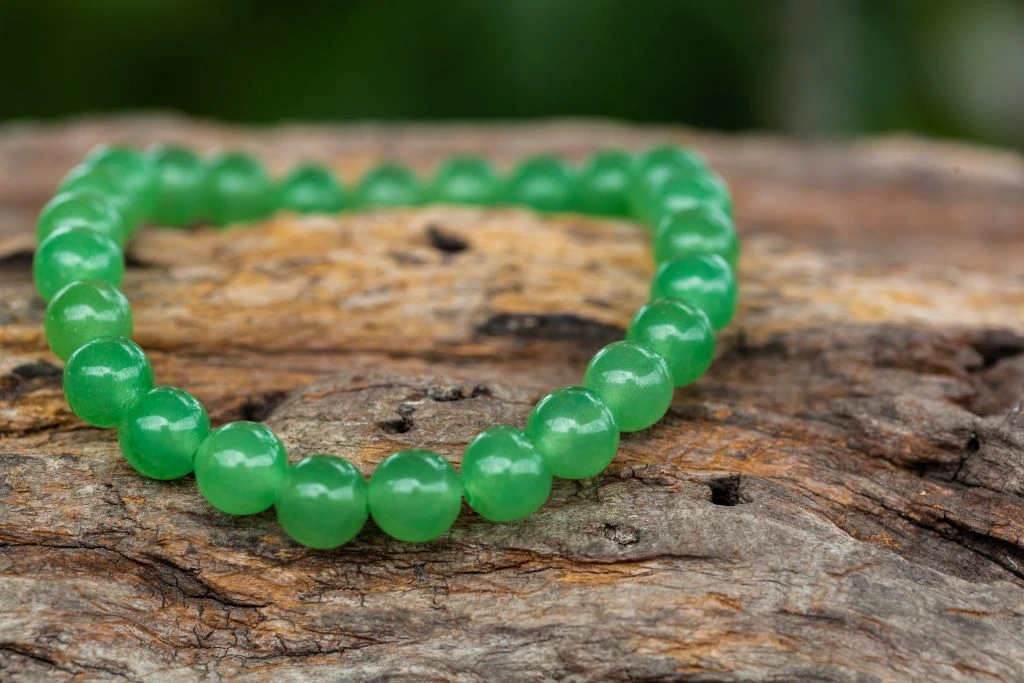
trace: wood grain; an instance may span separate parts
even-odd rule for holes
[[[509,681],[1024,680],[1024,240],[1024,161],[1014,154],[901,138],[829,144],[573,121],[538,125],[234,128],[168,117],[147,116],[0,127],[0,679],[192,680],[201,678]],[[45,348],[30,272],[34,216],[58,179],[94,144],[113,140],[135,144],[174,139],[204,148],[239,147],[262,155],[276,172],[299,160],[324,161],[350,180],[379,158],[401,159],[423,173],[452,151],[481,152],[505,167],[530,152],[552,152],[574,160],[601,146],[641,149],[663,139],[692,144],[705,153],[733,186],[743,241],[741,310],[708,377],[678,394],[668,417],[656,427],[627,437],[609,472],[593,481],[557,483],[549,504],[526,522],[493,526],[467,511],[446,538],[419,547],[394,543],[370,525],[352,545],[324,554],[289,543],[268,514],[233,519],[210,511],[190,478],[169,484],[142,480],[120,459],[112,433],[84,427],[69,411],[61,395],[59,363]],[[553,387],[577,383],[590,354],[617,336],[645,295],[651,265],[644,232],[630,223],[535,215],[527,211],[430,208],[301,219],[287,214],[241,230],[147,231],[132,245],[125,289],[136,309],[136,339],[150,352],[159,382],[184,387],[205,401],[215,421],[264,418],[281,434],[293,458],[322,450],[348,456],[366,472],[389,452],[412,445],[434,448],[457,462],[468,439],[492,423],[522,424],[533,402]]]

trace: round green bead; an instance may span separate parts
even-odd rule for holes
[[[52,233],[38,245],[33,258],[33,274],[36,287],[43,299],[49,301],[60,289],[74,281],[89,279],[105,281],[115,286],[120,286],[124,276],[124,261],[122,252],[116,243],[107,237],[82,227],[64,227]]]
[[[710,172],[706,172],[689,176],[673,175],[657,186],[653,193],[651,202],[646,214],[655,226],[665,215],[682,210],[691,209],[702,204],[708,204],[720,210],[731,218],[732,212],[732,200],[725,182],[720,177]]]
[[[424,198],[424,190],[418,178],[406,167],[386,162],[374,168],[365,174],[356,188],[356,201],[360,206],[371,207],[391,207],[414,206],[421,204]]]
[[[194,462],[195,477],[201,493],[212,506],[228,514],[243,515],[259,513],[272,506],[288,469],[287,455],[281,440],[266,426],[257,422],[241,421],[226,424],[210,433],[196,451]]]
[[[707,163],[698,153],[675,146],[665,145],[656,147],[641,155],[636,162],[631,192],[631,196],[634,215],[642,219],[649,218],[649,208],[655,192],[669,177],[677,175],[684,177],[701,174],[707,172]]]
[[[595,476],[604,470],[613,459],[619,445],[619,430],[610,407],[598,394],[581,387],[567,387],[548,394],[533,409],[527,423],[526,434],[537,450],[542,455],[555,476],[568,479],[582,479]]]
[[[111,239],[120,245],[124,243],[127,237],[127,230],[123,217],[104,196],[95,191],[81,190],[58,194],[45,205],[38,218],[36,232],[37,244],[57,230],[66,227],[82,227],[90,229]]]
[[[639,309],[628,328],[627,339],[643,343],[655,351],[667,361],[675,387],[685,386],[695,381],[707,371],[714,357],[716,345],[715,333],[705,313],[694,305],[671,299],[660,299],[648,303]]]
[[[716,332],[722,329],[734,318],[738,303],[737,284],[731,267],[721,256],[711,254],[664,262],[658,267],[652,282],[651,299],[664,298],[678,299],[690,303],[704,311]]]
[[[691,256],[710,254],[716,254],[724,258],[734,268],[738,259],[739,248],[738,237],[732,221],[723,211],[711,204],[697,204],[663,215],[655,227],[653,243],[654,260],[659,263]]]
[[[148,158],[136,149],[120,146],[102,146],[95,149],[87,155],[83,163],[87,167],[109,171],[118,177],[120,186],[137,201],[138,209],[137,220],[141,221],[149,218],[156,203],[158,190],[158,178]]]
[[[440,165],[428,190],[428,199],[433,202],[458,204],[481,205],[492,204],[497,200],[500,188],[500,181],[496,172],[489,162],[482,158],[467,156],[456,156],[448,159]]]
[[[133,325],[132,312],[127,298],[112,284],[97,280],[77,280],[60,289],[48,303],[44,317],[44,331],[48,345],[61,360],[66,360],[74,350],[90,340],[102,337],[130,337]]]
[[[157,387],[140,396],[125,412],[118,429],[118,440],[123,456],[132,467],[144,476],[160,480],[170,480],[184,476],[193,471],[193,459],[198,448],[210,432],[211,422],[206,410],[193,396],[179,389],[168,387]]]
[[[686,176],[694,175],[706,172],[708,167],[707,163],[701,155],[691,150],[673,145],[659,145],[640,155],[636,162],[635,178],[643,183],[651,185],[658,185],[670,176],[680,174]]]
[[[278,190],[278,208],[303,213],[337,213],[347,206],[347,201],[343,188],[333,173],[327,168],[317,165],[305,165],[293,169],[280,183]]]
[[[484,518],[497,522],[507,522],[524,518],[540,508],[549,496],[552,484],[552,473],[544,458],[535,448],[524,432],[511,426],[498,426],[485,430],[468,445],[463,455],[461,475],[466,499],[470,506]]]
[[[57,193],[88,191],[97,193],[104,197],[121,216],[124,222],[125,241],[135,232],[145,216],[146,206],[124,186],[121,176],[116,171],[106,168],[99,168],[89,165],[80,165],[67,174],[58,187]]]
[[[266,217],[273,210],[272,183],[260,161],[249,155],[236,152],[226,152],[213,157],[209,162],[206,174],[205,207],[210,219],[217,225],[225,225],[256,220]]]
[[[584,377],[584,386],[599,395],[609,406],[619,429],[623,432],[635,432],[651,426],[664,416],[672,401],[674,389],[671,374],[664,358],[647,346],[634,341],[619,341],[604,347],[593,358],[587,368]]]
[[[308,457],[288,468],[274,502],[277,518],[285,532],[298,543],[314,549],[331,549],[342,545],[354,538],[364,526],[368,516],[367,485],[361,473],[348,460],[332,455],[319,454]]]
[[[158,191],[152,217],[155,223],[167,226],[185,226],[196,222],[202,218],[204,213],[204,193],[207,183],[207,168],[201,157],[188,148],[171,145],[160,145],[149,150],[148,157],[156,175]]]
[[[529,207],[541,212],[567,212],[576,210],[579,204],[578,187],[577,180],[568,166],[559,159],[548,156],[537,156],[523,161],[512,173],[507,181],[503,198],[510,203]]]
[[[407,542],[425,542],[443,535],[456,520],[461,509],[462,487],[457,473],[445,459],[433,451],[417,449],[398,451],[391,455],[376,468],[370,480],[368,497],[370,513],[378,527],[395,539]]]
[[[608,216],[627,216],[630,212],[630,192],[633,175],[634,158],[626,152],[615,150],[608,150],[595,153],[589,158],[580,172],[579,187],[579,205],[581,210],[587,213]]]
[[[108,428],[117,426],[131,403],[153,386],[153,372],[149,362],[142,349],[125,337],[102,337],[88,342],[76,349],[67,360],[63,374],[63,387],[66,398],[73,412],[80,418],[91,425]]]

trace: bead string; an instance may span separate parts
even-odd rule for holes
[[[708,369],[715,352],[715,336],[733,317],[738,300],[734,274],[738,245],[729,190],[697,153],[665,145],[636,156],[620,151],[599,151],[577,170],[548,155],[525,159],[503,179],[485,159],[463,156],[444,161],[427,183],[399,164],[383,164],[366,173],[354,187],[344,187],[326,167],[305,164],[275,183],[256,158],[240,153],[224,153],[205,159],[181,146],[160,146],[144,152],[115,146],[96,149],[61,181],[55,196],[39,214],[33,272],[37,290],[46,301],[45,336],[52,351],[65,362],[63,388],[72,411],[90,425],[117,429],[119,446],[127,462],[144,476],[167,481],[194,472],[200,493],[213,507],[232,515],[255,514],[273,507],[286,534],[311,548],[335,548],[354,538],[370,516],[385,533],[404,542],[425,542],[444,534],[456,520],[464,499],[480,516],[499,523],[521,519],[536,511],[548,498],[554,477],[578,479],[596,476],[608,466],[617,451],[620,434],[650,428],[668,411],[675,388],[692,383]],[[433,450],[407,449],[386,457],[367,481],[348,460],[318,453],[291,465],[282,442],[265,424],[237,421],[212,429],[207,412],[193,396],[175,387],[154,387],[152,367],[143,351],[131,339],[132,309],[119,288],[125,271],[123,247],[140,225],[187,226],[208,222],[219,226],[259,220],[278,210],[306,213],[334,213],[350,209],[419,205],[429,202],[478,205],[517,204],[542,212],[573,212],[635,219],[651,226],[656,266],[650,300],[637,311],[623,340],[600,349],[587,366],[581,386],[558,389],[536,403],[523,430],[509,426],[490,427],[466,445],[460,472]]]

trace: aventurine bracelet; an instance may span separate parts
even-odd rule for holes
[[[668,410],[675,388],[694,382],[709,366],[715,353],[715,334],[732,319],[738,302],[734,273],[738,246],[729,191],[698,154],[674,147],[659,147],[636,157],[620,151],[597,152],[578,172],[551,156],[525,160],[504,179],[483,158],[457,157],[444,162],[426,185],[404,167],[387,163],[368,172],[354,188],[344,188],[325,167],[306,165],[275,183],[256,159],[235,152],[204,159],[183,147],[165,146],[143,153],[121,147],[100,147],[66,177],[39,216],[33,269],[37,290],[46,301],[45,336],[53,352],[64,361],[64,392],[74,413],[90,425],[117,429],[121,453],[139,473],[157,479],[175,479],[194,471],[200,492],[212,506],[232,515],[254,514],[274,507],[282,527],[295,541],[314,548],[335,548],[356,536],[370,515],[384,532],[402,541],[423,542],[447,532],[459,514],[463,497],[478,514],[497,523],[521,519],[538,509],[549,496],[553,476],[578,480],[600,474],[615,456],[621,432],[634,432],[654,425]],[[468,444],[462,456],[461,475],[441,456],[429,450],[403,450],[384,459],[367,482],[354,466],[338,456],[316,454],[290,465],[283,444],[266,425],[241,420],[213,429],[206,411],[194,397],[178,388],[155,387],[147,355],[131,340],[133,313],[119,288],[124,274],[123,247],[139,225],[189,226],[206,221],[219,225],[259,220],[277,210],[332,213],[354,208],[413,206],[429,202],[482,205],[520,204],[542,212],[575,212],[636,219],[653,226],[653,250],[657,265],[649,301],[634,315],[625,340],[607,345],[592,358],[580,386],[559,389],[539,400],[523,430],[506,425],[487,429]]]

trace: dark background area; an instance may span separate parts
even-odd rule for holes
[[[566,116],[610,117],[643,122],[669,122],[723,130],[774,130],[800,135],[843,137],[867,133],[901,131],[1012,146],[1024,146],[1024,0],[340,0],[335,2],[207,0],[0,0],[1,120],[62,117],[106,111],[161,109],[232,121],[411,119],[496,119]]]

